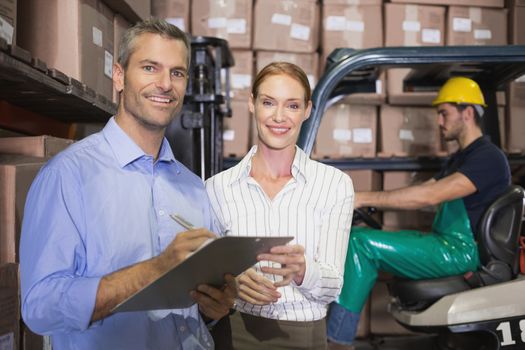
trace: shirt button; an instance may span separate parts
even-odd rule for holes
[[[180,332],[185,332],[186,329],[185,326],[180,326],[179,328]]]
[[[159,215],[162,216],[166,213],[165,212],[163,209],[160,209],[158,212]]]

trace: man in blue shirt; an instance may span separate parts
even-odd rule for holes
[[[164,135],[165,130],[181,109],[187,82],[190,56],[190,44],[185,34],[177,28],[163,21],[152,19],[137,24],[127,32],[121,42],[118,59],[113,72],[114,85],[120,93],[118,112],[101,131],[73,145],[48,162],[39,173],[30,190],[26,204],[20,248],[22,311],[24,321],[35,333],[51,335],[53,349],[212,349],[213,342],[201,317],[218,319],[227,314],[237,293],[234,277],[228,276],[222,290],[203,285],[191,294],[196,303],[193,307],[159,312],[134,312],[111,314],[110,310],[137,291],[182,261],[208,239],[213,238],[214,224],[208,198],[201,180],[176,160]],[[187,231],[169,218],[176,212],[200,229]]]

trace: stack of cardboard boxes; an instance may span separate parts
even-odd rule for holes
[[[0,290],[0,344],[2,349],[42,350],[43,346],[43,338],[32,333],[21,321],[20,308],[19,257],[19,244],[25,201],[31,184],[40,169],[48,159],[70,145],[74,141],[46,136],[37,137],[6,137],[0,138]]]
[[[112,67],[118,41],[131,22],[150,16],[150,1],[136,0],[54,0],[45,1],[24,0],[0,0],[0,38],[12,45],[16,45],[30,51],[31,56],[44,61],[49,69],[60,72],[84,85],[103,99],[110,101],[115,98],[111,81]],[[33,333],[22,323],[20,309],[19,246],[25,200],[31,184],[37,173],[49,158],[70,145],[73,141],[49,136],[21,137],[13,132],[0,132],[0,349],[40,350],[44,348],[45,339]],[[3,120],[18,120],[34,114],[0,101]],[[59,134],[67,134],[67,130],[77,130],[79,138],[86,133],[82,126],[71,127],[53,120],[52,125],[42,125],[29,129],[55,131]],[[25,119],[26,124],[37,118]],[[94,129],[87,128],[92,131],[99,130],[100,126]]]
[[[114,45],[119,42],[115,32],[127,25],[124,21],[124,17],[115,13],[115,8],[120,8],[119,3],[124,9],[131,6],[141,12],[135,12],[137,18],[144,18],[149,17],[150,13],[149,1],[136,1],[70,0],[53,0],[44,2],[36,0],[18,0],[18,8],[17,45],[31,52],[32,56],[40,59],[45,62],[50,69],[54,69],[84,84],[108,101],[113,101],[112,74],[112,67],[116,50]],[[128,21],[136,20],[128,18]]]

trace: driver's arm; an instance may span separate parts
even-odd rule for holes
[[[476,187],[466,176],[458,172],[454,173],[439,180],[431,179],[419,185],[411,186],[390,191],[370,192],[356,192],[355,199],[355,207],[375,207],[383,209],[417,209],[464,197],[476,192]]]

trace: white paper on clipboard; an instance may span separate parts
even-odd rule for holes
[[[226,236],[214,240],[200,249],[181,263],[116,306],[111,312],[139,311],[152,310],[185,308],[195,304],[189,293],[200,284],[206,284],[214,286],[221,286],[225,283],[223,276],[228,273],[236,276],[257,263],[257,255],[268,252],[274,246],[283,245],[291,241],[294,237],[259,237],[237,236]]]

